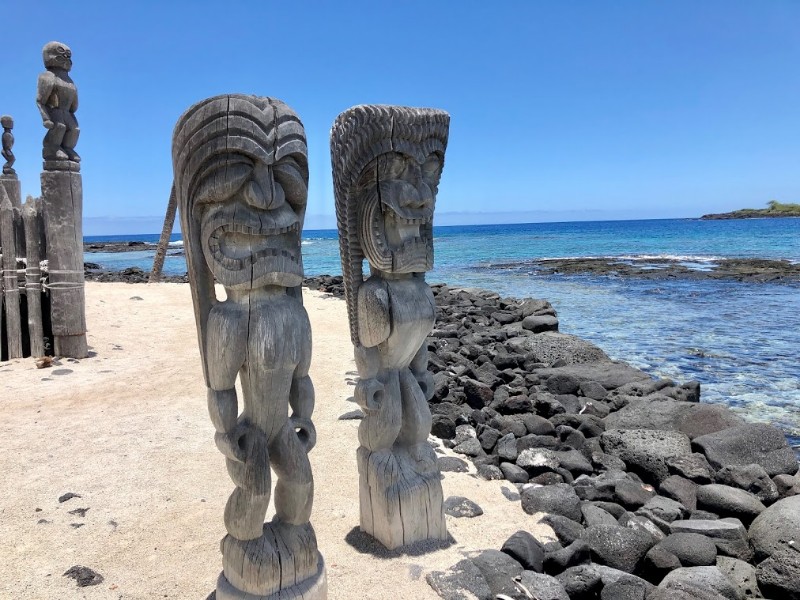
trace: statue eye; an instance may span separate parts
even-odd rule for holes
[[[285,157],[272,167],[275,180],[283,188],[287,201],[292,205],[296,207],[305,204],[307,197],[307,184],[302,175],[300,165],[291,157]]]
[[[433,183],[434,185],[438,184],[441,173],[442,165],[441,158],[435,154],[431,154],[422,166],[422,174],[426,181]]]
[[[399,179],[403,177],[407,169],[407,158],[400,154],[387,155],[384,170],[388,179]]]

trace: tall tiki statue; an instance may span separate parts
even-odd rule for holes
[[[424,276],[433,266],[432,218],[448,137],[449,115],[441,110],[368,105],[353,107],[338,116],[331,131],[331,151],[342,264],[351,335],[360,378],[354,396],[366,414],[359,427],[360,524],[362,529],[391,549],[422,540],[447,539],[439,471],[433,450],[427,440],[432,425],[428,402],[434,391],[432,376],[428,371],[427,339],[435,320],[435,302]],[[370,276],[363,280],[363,259],[369,262]]]
[[[224,521],[228,534],[222,539],[223,571],[217,580],[216,600],[325,599],[327,592],[324,566],[310,521],[313,496],[313,481],[308,455],[317,438],[311,419],[315,394],[309,374],[311,355],[311,330],[300,292],[303,275],[300,234],[307,200],[308,164],[304,127],[294,112],[284,103],[273,98],[225,94],[195,104],[180,117],[173,135],[174,184],[180,212],[210,415],[216,431],[215,441],[236,487],[225,506]],[[264,524],[271,493],[271,470],[275,472],[274,519]],[[235,387],[239,374],[244,406],[240,416]],[[216,299],[214,280],[225,288],[225,301]]]
[[[88,357],[87,330],[85,308],[82,214],[82,178],[80,172],[80,158],[74,149],[80,135],[75,115],[78,105],[78,90],[69,73],[73,66],[71,50],[65,43],[54,41],[44,45],[42,52],[45,71],[40,74],[37,83],[36,101],[46,133],[43,142],[43,170],[41,174],[41,185],[46,244],[46,256],[49,266],[50,315],[52,326],[54,351],[56,355],[77,358]]]

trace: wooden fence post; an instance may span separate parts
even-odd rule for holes
[[[5,309],[8,359],[19,358],[23,357],[20,303],[17,270],[16,237],[14,226],[14,208],[4,186],[0,186],[0,237],[2,237],[2,268],[4,285]]]
[[[28,197],[23,209],[23,217],[26,241],[27,260],[26,277],[26,295],[28,311],[28,321],[31,356],[36,357],[45,356],[41,301],[41,272],[40,268],[42,232],[41,217],[41,200]]]

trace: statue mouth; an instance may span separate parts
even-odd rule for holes
[[[215,261],[227,269],[237,271],[254,264],[262,259],[279,258],[287,259],[292,263],[299,264],[300,260],[299,247],[299,238],[300,226],[299,221],[285,227],[279,228],[256,228],[237,223],[226,224],[214,229],[208,239],[208,246]]]
[[[422,231],[423,227],[430,224],[432,220],[429,216],[425,215],[417,217],[412,217],[403,215],[393,210],[386,211],[388,218],[386,221],[386,237],[393,249],[399,249],[408,250],[417,245],[426,244],[427,242]]]

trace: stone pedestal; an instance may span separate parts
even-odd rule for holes
[[[54,355],[76,358],[85,358],[88,354],[86,335],[82,221],[82,182],[79,163],[71,161],[45,161],[41,181],[45,235],[47,242],[46,254],[49,266],[49,286],[51,301],[51,317],[54,340]]]

